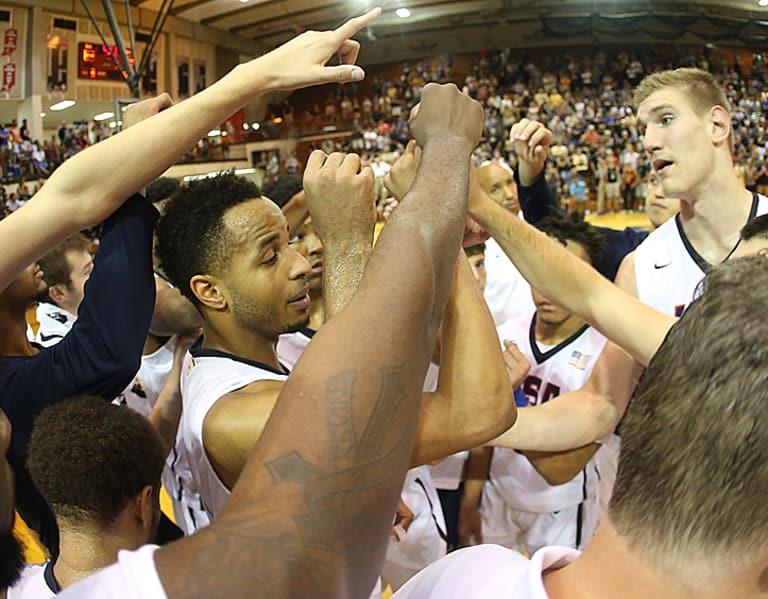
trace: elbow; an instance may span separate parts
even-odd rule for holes
[[[484,396],[493,400],[486,401],[485,405],[474,411],[471,417],[474,431],[472,436],[476,439],[474,446],[483,445],[503,434],[513,426],[517,419],[517,410],[514,399],[514,394],[507,384],[500,384],[495,393]]]

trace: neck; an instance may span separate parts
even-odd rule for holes
[[[27,335],[26,306],[16,306],[0,305],[0,355],[9,356],[28,356],[35,355],[38,350],[28,342]]]
[[[537,317],[535,329],[535,336],[537,341],[547,345],[556,345],[564,341],[577,332],[586,322],[573,315],[571,315],[563,321],[558,323],[549,323],[543,322],[541,318]]]
[[[322,295],[322,293],[319,289],[318,291],[311,291],[310,294],[309,320],[308,327],[315,331],[318,331],[325,321],[324,301]]]
[[[216,323],[206,320],[204,330],[203,348],[221,351],[264,364],[277,369],[281,368],[275,349],[278,338],[267,338],[258,333],[237,326],[234,322]]]
[[[60,553],[53,567],[53,574],[60,587],[64,589],[71,585],[116,561],[118,552],[123,549],[132,550],[140,546],[142,542],[137,542],[135,535],[127,534],[115,529],[120,527],[112,527],[108,530],[103,530],[96,527],[90,528],[79,527],[75,529],[60,525]]]
[[[549,599],[614,599],[618,597],[625,599],[646,599],[650,597],[657,599],[757,599],[761,596],[758,584],[760,570],[752,565],[724,581],[715,581],[699,588],[693,588],[683,585],[675,575],[656,573],[628,544],[611,523],[610,519],[606,518],[580,557],[564,568],[544,574],[544,583]]]
[[[682,226],[689,240],[698,253],[710,264],[719,263],[726,258],[738,241],[740,230],[747,221],[752,203],[752,194],[743,187],[732,168],[714,173],[693,192],[695,199],[682,197],[680,218]]]

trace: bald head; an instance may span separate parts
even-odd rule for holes
[[[517,188],[511,168],[504,163],[494,162],[489,161],[482,164],[477,170],[478,181],[483,190],[496,202],[512,212],[516,214],[520,211],[520,206],[518,196]]]

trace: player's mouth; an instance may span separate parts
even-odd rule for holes
[[[288,302],[289,306],[297,310],[304,310],[308,308],[310,303],[309,291],[308,287],[305,287],[300,294],[296,296]]]
[[[659,159],[653,161],[653,168],[656,173],[661,176],[667,172],[669,168],[674,162],[666,160]]]
[[[324,264],[322,260],[320,260],[311,265],[311,271],[312,275],[321,275],[323,272]]]

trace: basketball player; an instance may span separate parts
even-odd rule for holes
[[[509,449],[497,448],[493,453],[488,480],[484,486],[480,506],[482,518],[482,538],[486,541],[532,554],[542,546],[557,545],[580,548],[590,541],[596,522],[598,473],[593,459],[573,477],[569,474],[555,484],[533,459]],[[531,406],[542,405],[562,394],[580,388],[590,373],[605,343],[605,338],[581,319],[551,301],[534,289],[532,295],[536,308],[528,316],[508,321],[498,329],[499,339],[515,342],[532,367],[521,386]],[[594,266],[600,261],[604,243],[603,235],[586,223],[563,216],[544,218],[538,227],[551,238],[562,244],[579,259]],[[465,496],[464,505],[477,505],[479,497]]]
[[[39,599],[51,597],[97,570],[114,563],[118,550],[133,550],[154,539],[160,516],[160,476],[167,452],[157,432],[144,417],[127,408],[108,404],[100,398],[83,397],[65,401],[45,409],[36,420],[30,443],[28,465],[34,481],[55,514],[60,532],[60,553],[57,559],[26,567],[19,582],[8,591],[8,599]]]
[[[482,108],[452,86],[429,85],[422,91],[422,101],[409,126],[424,151],[421,168],[411,191],[387,224],[370,256],[359,290],[340,313],[332,315],[307,348],[281,392],[275,408],[221,516],[206,529],[164,548],[149,547],[120,555],[116,565],[64,591],[61,598],[124,597],[251,597],[255,589],[268,589],[273,596],[308,596],[359,597],[367,595],[377,577],[415,435],[421,391],[438,324],[441,320],[464,227],[468,161],[482,131]],[[320,205],[311,206],[314,222],[331,252],[325,227],[332,227],[349,199],[326,196]],[[308,177],[334,178],[340,169],[315,153]],[[359,18],[331,35],[342,40],[366,23]],[[293,260],[285,254],[287,233],[282,233],[280,262]],[[357,334],[364,326],[368,334],[363,340]],[[286,290],[284,299],[293,300],[293,290]]]
[[[703,292],[673,328],[649,366],[629,410],[622,431],[622,458],[608,517],[582,555],[571,549],[548,547],[531,556],[530,562],[512,551],[489,545],[457,551],[417,575],[394,596],[398,599],[532,597],[547,599],[608,598],[637,599],[646,598],[757,599],[764,596],[768,564],[765,536],[768,523],[763,496],[767,481],[768,433],[765,413],[768,391],[764,369],[754,367],[765,364],[768,328],[759,316],[768,308],[768,258],[754,255],[713,267],[704,280]]]
[[[39,325],[34,341],[43,347],[48,347],[60,341],[69,331],[77,316],[77,310],[84,296],[85,283],[93,269],[93,258],[89,250],[88,240],[81,233],[69,238],[38,261],[43,279],[48,287],[44,297],[38,304],[36,310],[36,319]]]
[[[680,200],[671,198],[665,196],[658,177],[655,173],[651,173],[648,182],[645,198],[645,208],[646,214],[651,224],[652,230],[656,230],[663,224],[675,216],[680,210]]]

